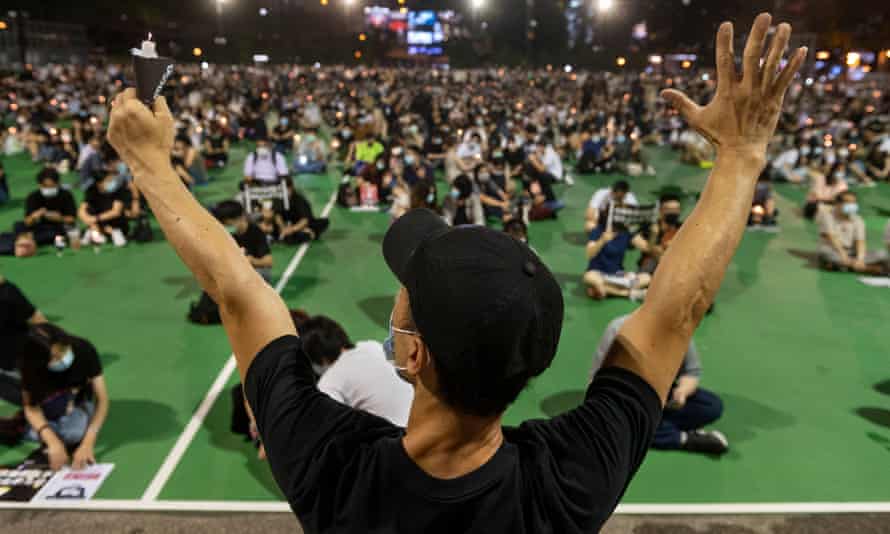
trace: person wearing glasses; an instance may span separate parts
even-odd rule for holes
[[[398,375],[412,385],[414,393],[406,428],[336,401],[317,389],[311,360],[281,297],[263,281],[220,224],[192,197],[170,167],[168,155],[173,136],[173,119],[163,98],[156,99],[150,111],[129,88],[114,100],[108,137],[133,172],[169,242],[217,303],[274,477],[307,532],[486,532],[597,532],[609,518],[646,455],[691,338],[712,301],[744,232],[758,175],[766,164],[766,148],[777,125],[785,92],[806,57],[806,48],[793,52],[784,69],[778,69],[792,30],[787,23],[777,26],[769,52],[763,56],[772,17],[764,13],[756,19],[744,52],[743,77],[735,74],[732,24],[722,23],[717,35],[717,88],[713,100],[702,108],[676,89],[662,93],[691,126],[716,145],[717,157],[700,200],[663,258],[644,303],[625,321],[581,404],[555,418],[527,421],[516,427],[502,426],[504,413],[533,378],[547,370],[556,354],[564,316],[563,293],[557,280],[531,249],[503,232],[479,226],[451,227],[427,208],[410,211],[392,224],[383,240],[383,258],[400,285],[392,314],[389,356]]]

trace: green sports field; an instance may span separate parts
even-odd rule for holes
[[[819,272],[810,260],[817,246],[816,229],[796,212],[805,192],[792,186],[778,187],[781,234],[748,233],[730,268],[712,313],[695,336],[706,367],[702,385],[719,393],[725,401],[725,415],[716,426],[730,439],[731,451],[722,458],[652,451],[628,491],[624,502],[649,504],[867,502],[890,502],[890,332],[890,290],[869,288],[850,275]],[[198,284],[161,239],[120,249],[66,251],[60,259],[52,248],[31,259],[0,258],[0,273],[16,283],[51,320],[94,342],[102,357],[112,401],[110,415],[97,446],[98,460],[117,464],[96,498],[117,501],[220,501],[261,505],[281,498],[265,463],[257,460],[252,445],[229,433],[231,402],[227,387],[237,382],[229,361],[230,349],[221,327],[198,327],[185,321],[188,304],[199,296]],[[379,248],[390,219],[384,214],[354,213],[333,207],[329,232],[305,251],[290,247],[274,248],[276,281],[288,306],[337,318],[355,340],[383,338],[396,284],[383,263]],[[560,191],[568,206],[557,221],[533,223],[529,240],[561,283],[566,301],[565,324],[558,354],[552,366],[526,390],[506,415],[506,424],[553,415],[576,405],[582,397],[593,352],[603,329],[612,318],[635,308],[629,301],[593,302],[584,297],[579,278],[584,268],[583,210],[593,191],[618,179],[614,176],[580,176],[575,186]],[[632,188],[645,202],[666,186],[682,187],[690,207],[706,176],[704,171],[678,163],[669,151],[652,149],[657,177],[631,178]],[[15,199],[0,209],[0,229],[7,230],[22,216],[24,197],[33,189],[37,167],[22,155],[4,159]],[[862,204],[872,246],[877,246],[890,209],[890,187],[863,190]],[[233,194],[246,148],[234,148],[232,165],[196,194],[206,204]],[[339,176],[300,177],[298,181],[319,213],[329,202]],[[0,465],[18,462],[33,449],[32,445],[0,449]],[[14,408],[3,405],[0,414],[10,414]],[[292,275],[280,280],[290,264]]]

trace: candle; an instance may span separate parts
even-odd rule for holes
[[[132,49],[133,54],[145,58],[157,58],[156,43],[151,40],[153,34],[149,33],[147,40],[142,41],[140,49]]]

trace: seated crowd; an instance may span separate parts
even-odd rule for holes
[[[197,67],[183,66],[164,91],[177,126],[169,161],[184,185],[200,197],[202,188],[227,173],[236,175],[225,200],[208,207],[267,281],[272,280],[273,247],[301,245],[321,238],[330,224],[297,186],[303,180],[327,181],[336,172],[336,204],[355,211],[386,212],[393,220],[416,208],[431,209],[453,225],[494,225],[527,243],[531,225],[558,218],[582,174],[614,173],[628,176],[592,194],[582,220],[568,222],[584,232],[585,266],[580,282],[590,299],[622,298],[643,301],[649,283],[691,204],[681,193],[663,192],[648,206],[639,183],[656,172],[642,147],[655,144],[675,149],[679,160],[704,168],[713,166],[714,149],[656,94],[666,84],[705,101],[714,91],[713,80],[692,71],[688,76],[621,75],[494,69],[458,72],[278,66],[264,69],[209,67],[199,77]],[[0,150],[5,156],[23,152],[40,166],[33,191],[16,191],[0,162],[0,204],[24,198],[21,219],[0,235],[0,254],[30,257],[41,247],[124,246],[154,238],[147,205],[129,171],[105,140],[108,101],[124,83],[122,68],[46,67],[30,78],[0,78],[0,116],[13,125],[0,132]],[[890,180],[890,139],[886,134],[890,99],[867,84],[828,94],[822,81],[810,86],[794,84],[766,167],[756,185],[749,220],[751,230],[779,231],[776,187],[806,187],[800,215],[818,222],[820,266],[826,270],[890,275],[890,223],[880,247],[869,245],[856,189]],[[0,347],[14,347],[0,363],[0,396],[23,407],[21,413],[0,423],[0,433],[9,442],[27,439],[45,442],[52,466],[88,463],[110,405],[96,348],[47,321],[14,285],[0,278]],[[404,426],[412,391],[391,372],[389,346],[373,341],[352,342],[345,328],[330,318],[301,316],[300,331],[324,393]],[[719,454],[729,449],[726,437],[705,428],[723,413],[720,396],[699,387],[701,363],[693,343],[674,387],[653,447]],[[206,293],[187,314],[197,324],[219,323],[219,311]],[[624,317],[608,325],[592,368],[597,370]],[[251,437],[249,411],[238,403],[237,431]],[[626,268],[627,254],[639,253],[635,267]]]

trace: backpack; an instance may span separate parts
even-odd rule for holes
[[[134,227],[131,232],[130,239],[136,242],[151,242],[153,239],[153,231],[148,217],[144,216],[137,220]]]
[[[187,317],[190,322],[203,325],[210,325],[221,324],[221,319],[218,306],[206,292],[202,292],[200,299],[196,302],[191,304]]]

